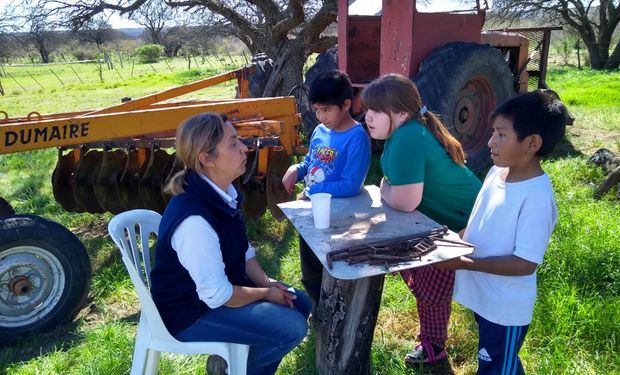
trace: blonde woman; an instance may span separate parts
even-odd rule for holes
[[[232,183],[245,172],[247,148],[238,137],[234,126],[215,114],[203,113],[187,120],[177,129],[176,144],[176,155],[185,168],[170,180],[166,188],[173,196],[162,217],[155,254],[155,264],[151,274],[153,298],[167,328],[180,341],[225,341],[250,345],[247,370],[249,374],[273,374],[284,356],[301,342],[307,333],[307,319],[312,305],[304,293],[269,278],[255,258],[255,250],[248,241],[241,208],[241,196]],[[206,367],[209,374],[225,373],[225,362],[217,356],[210,356]]]

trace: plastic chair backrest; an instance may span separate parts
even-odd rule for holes
[[[149,242],[151,233],[157,235],[161,216],[158,212],[141,209],[136,209],[116,215],[108,224],[108,230],[114,242],[121,252],[122,258],[140,300],[142,314],[145,314],[151,336],[154,340],[169,341],[177,341],[168,331],[165,326],[150,294],[150,282],[151,262]]]

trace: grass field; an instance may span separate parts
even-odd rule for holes
[[[576,122],[569,130],[566,141],[544,165],[555,186],[560,217],[543,264],[538,271],[539,295],[532,324],[521,354],[528,374],[611,374],[620,372],[620,246],[620,228],[619,201],[615,190],[599,201],[592,199],[593,188],[604,179],[600,169],[588,163],[588,155],[601,146],[620,153],[620,72],[599,72],[584,70],[552,68],[547,82],[566,102]],[[64,212],[52,199],[50,179],[56,156],[56,150],[42,150],[34,152],[0,156],[0,195],[8,199],[18,212],[38,214],[56,220],[74,231],[84,243],[91,257],[93,276],[89,301],[75,321],[48,333],[29,337],[0,349],[0,374],[124,374],[128,372],[133,350],[133,337],[138,318],[139,305],[118,255],[105,231],[110,215],[74,214]],[[417,320],[414,300],[399,277],[387,275],[372,351],[372,374],[474,374],[476,367],[476,327],[470,312],[455,304],[450,326],[448,343],[449,363],[429,369],[409,369],[402,364],[402,357],[415,343]],[[63,89],[41,89],[35,92],[15,93],[13,89],[0,99],[0,109],[15,117],[35,110],[46,113],[95,108],[117,103],[122,96],[139,96],[216,72],[201,68],[195,71],[152,74],[126,79],[113,88],[113,83],[74,84]],[[286,222],[277,222],[268,214],[248,222],[248,232],[261,261],[270,275],[300,287],[296,231]],[[310,331],[309,338],[286,358],[280,368],[279,374],[314,374],[314,334]],[[160,364],[160,374],[203,374],[205,357],[164,355]],[[376,173],[367,182],[376,184]]]

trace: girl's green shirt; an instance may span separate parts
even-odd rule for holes
[[[422,200],[417,209],[424,214],[440,224],[448,226],[452,231],[459,231],[465,227],[470,213],[481,185],[480,181],[467,167],[456,164],[432,133],[418,121],[410,120],[396,129],[390,138],[386,140],[381,158],[381,166],[385,178],[392,186],[420,183],[424,183]]]

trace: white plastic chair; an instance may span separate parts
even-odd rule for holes
[[[228,365],[228,375],[246,375],[249,345],[219,342],[180,342],[169,333],[164,324],[149,292],[151,264],[149,248],[149,238],[151,233],[157,234],[161,215],[153,211],[141,209],[136,209],[116,215],[108,224],[108,230],[114,242],[121,251],[123,261],[136,290],[141,304],[141,311],[130,375],[147,374],[156,374],[161,351],[166,352],[186,354],[216,354],[225,359]]]

